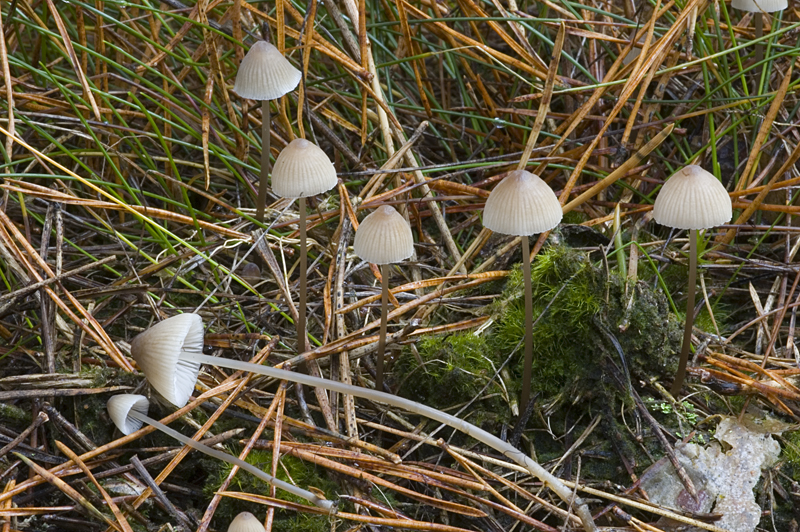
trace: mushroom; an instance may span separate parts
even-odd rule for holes
[[[383,377],[385,342],[387,325],[389,264],[403,261],[413,254],[413,236],[408,222],[393,207],[385,205],[380,207],[364,219],[357,229],[354,240],[354,251],[363,260],[381,266],[382,293],[381,302],[381,320],[376,369],[376,390],[383,390]]]
[[[201,364],[208,364],[240,371],[244,371],[349,395],[381,403],[438,421],[470,436],[514,461],[551,488],[562,500],[573,505],[587,532],[597,532],[590,511],[584,502],[573,493],[566,485],[536,462],[507,442],[455,416],[407,399],[379,391],[285,370],[241,361],[209,356],[202,354],[202,343],[187,345],[182,337],[172,344],[175,352],[169,353],[165,352],[145,354],[140,351],[134,353],[134,344],[139,348],[160,345],[155,342],[141,342],[137,336],[132,342],[132,354],[152,386],[165,397],[173,388],[171,382],[187,383],[196,379]],[[182,314],[163,321],[138,336],[162,336],[161,332],[154,334],[153,329],[167,328],[171,331],[180,329],[169,322],[178,318],[194,322],[189,329],[202,328],[202,318],[195,314]],[[140,404],[139,410],[128,416],[113,415],[127,423],[139,422],[144,404]],[[173,402],[178,408],[185,405],[191,392],[182,391],[183,402]],[[160,364],[150,363],[157,357],[164,357],[166,363]],[[115,421],[119,427],[132,426]]]
[[[300,304],[297,323],[297,350],[300,354],[306,350],[306,339],[307,265],[306,208],[306,197],[313,196],[328,191],[336,185],[337,178],[334,166],[324,151],[310,141],[298,138],[290,142],[277,157],[273,171],[272,184],[273,191],[278,195],[285,198],[298,198],[300,242]]]
[[[228,532],[264,532],[264,527],[260,521],[250,512],[241,512],[233,519],[228,528]]]
[[[198,314],[184,313],[169,318],[158,323],[136,336],[131,342],[131,355],[145,374],[149,383],[169,402],[179,407],[187,403],[194,389],[201,363],[185,358],[190,354],[202,354],[204,337],[202,319]]]
[[[270,112],[269,101],[283,96],[296,88],[303,75],[271,43],[262,40],[255,43],[244,57],[238,69],[233,90],[241,97],[262,102],[262,144],[261,173],[256,210],[256,218],[259,222],[263,221],[270,161]]]
[[[186,445],[207,455],[236,466],[248,472],[267,483],[304,499],[329,512],[335,509],[334,501],[323,499],[313,493],[276,478],[239,458],[211,448],[192,439],[164,425],[148,416],[149,402],[145,396],[130,394],[122,394],[111,397],[107,403],[107,410],[113,422],[123,434],[129,435],[140,429],[145,423]]]
[[[562,207],[551,188],[538,176],[524,170],[516,170],[509,173],[491,192],[486,202],[483,217],[483,223],[486,228],[495,232],[522,237],[522,264],[525,293],[525,347],[520,410],[524,412],[529,400],[532,375],[532,345],[533,341],[532,328],[533,319],[529,236],[551,230],[559,224],[562,218]]]
[[[756,39],[760,39],[763,35],[763,13],[770,13],[785,10],[788,6],[788,0],[732,0],[732,8],[754,13],[755,31],[755,35]],[[759,63],[763,58],[763,43],[760,42],[756,44],[756,63]]]
[[[690,254],[687,305],[684,333],[678,371],[671,390],[673,397],[679,393],[683,382],[691,343],[696,282],[697,256],[697,230],[711,228],[729,222],[732,216],[732,205],[730,197],[722,184],[714,175],[695,165],[688,165],[672,175],[662,187],[654,203],[653,216],[657,223],[673,228],[689,230]]]

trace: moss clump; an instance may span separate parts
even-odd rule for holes
[[[435,407],[447,407],[477,396],[495,373],[497,367],[484,338],[468,332],[455,334],[446,337],[434,336],[424,338],[416,345],[423,362],[420,366],[418,361],[408,353],[401,357],[397,366],[399,373],[403,375],[402,388],[408,396]]]
[[[625,279],[591,263],[585,254],[564,246],[554,246],[539,254],[532,265],[534,328],[534,352],[532,388],[547,398],[602,379],[609,360],[622,368],[621,356],[625,359],[624,365],[633,374],[647,376],[662,374],[677,364],[675,354],[680,344],[679,324],[669,312],[666,297],[643,282],[629,286],[626,294]],[[480,336],[470,333],[462,333],[445,338],[427,338],[416,345],[424,364],[421,368],[410,352],[404,352],[396,367],[402,383],[401,394],[426,400],[434,399],[433,403],[440,407],[465,402],[474,397],[510,354],[514,352],[508,367],[516,378],[504,384],[516,395],[521,387],[524,326],[525,317],[522,276],[518,269],[509,276],[502,296],[486,310],[494,317],[493,325]]]

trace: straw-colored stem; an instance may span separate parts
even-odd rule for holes
[[[271,140],[270,127],[271,120],[270,111],[270,103],[267,99],[262,102],[262,142],[261,171],[256,209],[256,220],[263,223],[265,209],[268,178],[270,170],[270,144]]]
[[[523,369],[521,401],[520,404],[520,411],[524,412],[530,397],[532,373],[532,347],[533,341],[532,322],[533,320],[531,274],[530,253],[530,249],[528,236],[522,236],[522,265],[524,281],[525,313],[524,363]]]
[[[319,498],[313,493],[276,478],[237,457],[211,448],[194,440],[147,416],[132,409],[127,415],[148,424],[184,444],[207,455],[239,467],[267,483],[304,499],[327,511],[334,510],[334,501]]]
[[[302,197],[298,199],[299,219],[300,251],[300,258],[299,305],[297,324],[297,352],[300,354],[306,351],[306,319],[307,297],[307,245],[306,222],[306,199]]]
[[[565,502],[573,507],[587,532],[596,532],[597,528],[594,523],[590,511],[583,501],[572,492],[563,482],[525,454],[507,442],[461,419],[431,407],[400,397],[367,388],[350,385],[340,382],[271,367],[196,353],[183,352],[182,359],[225,368],[255,373],[273,378],[321,388],[339,393],[346,394],[385,404],[427,417],[458,430],[497,451],[526,469],[535,477],[547,485]]]
[[[680,392],[685,376],[686,368],[690,351],[694,313],[697,260],[697,230],[690,230],[689,238],[690,242],[690,257],[688,287],[686,316],[684,334],[678,370],[670,393],[675,397]]]
[[[388,303],[388,288],[389,266],[385,264],[381,266],[382,289],[381,300],[381,314],[380,331],[377,356],[376,365],[376,382],[375,389],[379,391],[383,391],[384,356],[386,343],[387,325]]]

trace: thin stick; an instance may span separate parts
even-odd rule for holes
[[[306,318],[307,296],[307,244],[306,221],[306,199],[302,197],[298,199],[299,219],[300,245],[300,276],[299,289],[300,293],[299,304],[299,312],[297,322],[297,350],[298,354],[306,352]]]
[[[376,384],[375,389],[379,391],[383,391],[384,354],[386,341],[387,327],[388,301],[388,289],[389,265],[383,264],[381,267],[382,287],[381,304],[381,316],[380,331],[376,367]]]
[[[270,104],[269,100],[262,100],[262,145],[261,168],[261,175],[259,184],[256,217],[257,221],[263,222],[266,199],[267,185],[270,168],[270,146],[271,140],[270,127],[271,123]]]
[[[692,229],[689,236],[690,246],[690,258],[688,288],[687,306],[683,341],[678,371],[671,390],[671,395],[676,396],[680,392],[685,375],[690,350],[692,330],[694,315],[695,289],[697,264],[697,230]]]
[[[529,400],[530,396],[532,373],[532,298],[532,291],[529,240],[527,236],[521,236],[523,261],[522,265],[524,281],[525,313],[524,365],[523,372],[522,389],[520,407],[520,411],[524,412]]]

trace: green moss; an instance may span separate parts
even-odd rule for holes
[[[532,266],[534,332],[533,389],[542,394],[542,400],[577,389],[599,389],[585,384],[602,381],[606,364],[610,361],[622,366],[614,340],[621,346],[626,366],[634,375],[649,376],[674,372],[680,340],[679,322],[669,312],[666,296],[642,282],[629,286],[626,294],[625,280],[591,263],[584,253],[562,246],[548,248],[538,255]],[[444,338],[426,338],[416,345],[424,364],[421,368],[410,352],[405,352],[395,367],[402,383],[401,393],[444,407],[465,402],[474,397],[510,354],[514,353],[508,367],[515,378],[505,384],[513,394],[518,394],[521,384],[525,316],[522,275],[516,268],[508,278],[504,292],[487,310],[494,318],[493,325],[480,336],[471,333],[461,333]],[[493,405],[485,404],[480,406],[490,412]],[[490,391],[500,391],[499,384]]]

